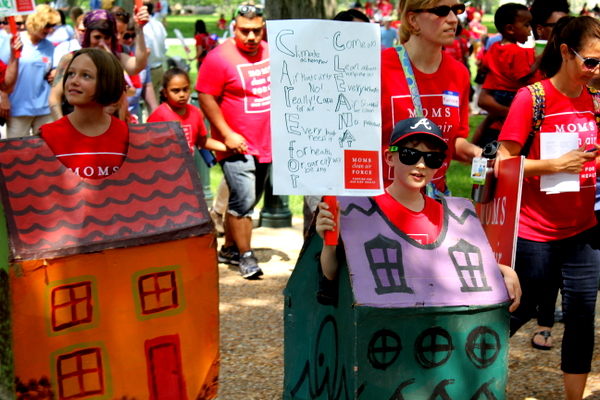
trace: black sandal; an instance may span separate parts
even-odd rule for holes
[[[531,340],[532,345],[535,349],[542,350],[550,350],[552,349],[552,345],[550,346],[540,345],[534,342],[534,340],[535,336],[540,335],[544,337],[544,341],[547,343],[548,338],[552,337],[551,331],[547,330],[541,330],[543,331],[536,332],[533,336]]]

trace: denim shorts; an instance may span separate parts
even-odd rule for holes
[[[264,191],[267,179],[269,179],[270,163],[259,163],[257,158],[251,155],[245,155],[241,154],[228,157],[220,161],[224,176],[230,191],[228,207],[227,212],[238,217],[248,217],[252,215],[254,207],[258,202]]]

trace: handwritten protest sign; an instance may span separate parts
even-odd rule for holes
[[[332,195],[374,195],[382,193],[380,165],[381,120],[380,111],[380,32],[377,24],[316,20],[280,20],[267,23],[271,64],[271,119],[273,143],[273,181],[275,194]]]
[[[2,0],[0,3],[0,17],[11,16],[23,14],[29,14],[35,12],[36,5],[34,0]]]

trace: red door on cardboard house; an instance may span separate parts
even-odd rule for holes
[[[146,341],[145,345],[148,373],[149,390],[151,395],[150,400],[187,400],[181,361],[180,347],[178,334],[160,337]]]

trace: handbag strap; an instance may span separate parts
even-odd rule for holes
[[[408,54],[404,46],[400,45],[395,48],[398,54],[404,73],[409,89],[415,111],[415,115],[418,117],[424,117],[423,109],[417,84]]]

